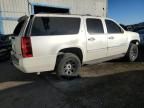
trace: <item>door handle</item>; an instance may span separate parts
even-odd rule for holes
[[[92,37],[87,40],[91,41],[94,41],[95,39],[96,38]]]
[[[112,36],[107,39],[114,39],[114,37]]]

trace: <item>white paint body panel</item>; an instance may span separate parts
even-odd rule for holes
[[[128,38],[125,34],[125,33],[121,34],[110,34],[106,35],[108,36],[108,51],[107,56],[111,56],[116,55],[121,53],[125,53],[127,50],[128,45],[127,42]],[[113,39],[110,38],[113,37]]]

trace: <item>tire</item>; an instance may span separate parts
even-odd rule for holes
[[[62,56],[58,57],[56,68],[56,73],[58,78],[62,78],[63,77],[67,78],[78,77],[79,76],[79,72],[81,67],[81,62],[79,58],[74,54],[70,53],[66,53]]]
[[[128,51],[126,55],[127,60],[131,62],[133,62],[137,60],[139,52],[138,47],[139,46],[133,43],[131,43],[129,47]]]

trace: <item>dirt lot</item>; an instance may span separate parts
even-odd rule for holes
[[[138,62],[134,63],[122,62],[121,60],[117,60],[109,62],[93,65],[84,66],[81,71],[81,78],[74,79],[69,81],[63,80],[57,80],[53,74],[48,74],[46,73],[41,76],[39,76],[32,74],[25,74],[20,72],[16,69],[8,62],[1,62],[0,65],[0,108],[143,108],[144,106],[144,64],[143,52],[141,52]]]

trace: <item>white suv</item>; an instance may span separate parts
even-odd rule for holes
[[[133,62],[137,59],[138,53],[138,45],[140,41],[139,35],[137,33],[125,31],[119,24],[112,20],[107,18],[103,18],[91,16],[69,15],[47,14],[36,14],[29,17],[25,16],[20,18],[17,26],[14,31],[14,35],[12,38],[12,50],[11,55],[13,64],[20,70],[26,73],[40,73],[46,71],[56,71],[58,76],[75,76],[79,75],[80,66],[84,64],[89,64],[102,62],[114,59],[123,57],[127,57],[128,60]]]

